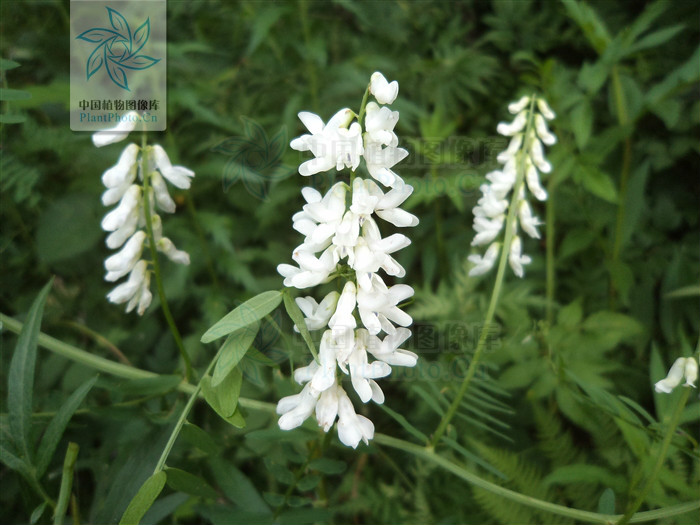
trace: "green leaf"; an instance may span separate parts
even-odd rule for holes
[[[20,333],[10,365],[8,384],[8,406],[10,427],[13,440],[22,457],[29,465],[32,461],[30,437],[32,409],[34,375],[37,347],[37,341],[40,329],[44,306],[53,282],[53,278],[45,285],[36,298],[31,307]]]
[[[284,306],[289,316],[294,323],[315,359],[317,359],[317,354],[315,346],[308,329],[302,312],[289,292],[285,291],[284,294]]]
[[[543,483],[546,486],[555,484],[562,485],[567,485],[573,483],[598,483],[608,485],[614,485],[616,489],[624,491],[626,487],[626,482],[623,476],[613,474],[609,469],[597,465],[581,464],[573,464],[559,467],[544,478]]]
[[[229,417],[233,415],[237,407],[243,378],[241,370],[235,367],[215,389],[220,409],[225,416]]]
[[[48,466],[58,445],[68,423],[77,409],[80,405],[97,380],[98,376],[94,376],[73,392],[63,404],[51,421],[42,438],[37,452],[36,463],[37,477],[41,478]]]
[[[0,59],[0,71],[5,71],[13,69],[19,67],[21,64],[15,61],[7,59],[1,58]]]
[[[38,522],[46,508],[48,502],[44,501],[35,508],[31,514],[30,519],[30,524],[33,525]]]
[[[258,332],[260,324],[255,320],[254,322],[237,330],[228,337],[221,348],[220,355],[212,375],[211,384],[214,387],[218,386],[230,373],[238,364],[252,344]]]
[[[641,38],[625,52],[627,54],[631,54],[650,48],[660,46],[673,38],[681,32],[686,27],[682,24],[677,24],[679,25],[670,26],[653,32]]]
[[[176,491],[182,492],[196,496],[214,499],[218,497],[218,493],[203,479],[190,473],[180,469],[167,467],[165,470],[167,477],[167,483],[169,487]]]
[[[301,491],[306,491],[314,489],[320,482],[322,478],[319,474],[310,474],[301,478],[297,484],[297,488]]]
[[[220,406],[219,395],[216,388],[211,387],[211,380],[208,376],[201,380],[202,392],[207,402],[221,418],[237,428],[243,428],[245,425],[245,420],[240,411],[240,407],[236,407],[235,411],[231,414],[226,414],[225,410]]]
[[[33,475],[31,468],[26,462],[18,457],[7,448],[4,444],[0,443],[0,461],[9,468],[16,471],[28,479],[32,479]]]
[[[278,291],[266,291],[250,299],[225,316],[211,327],[201,338],[201,342],[206,343],[216,340],[254,322],[262,319],[277,307],[282,300],[282,292]]]
[[[214,455],[218,453],[220,449],[210,434],[194,424],[187,422],[182,428],[180,434],[182,438],[192,445],[198,448],[202,451],[210,455]]]
[[[165,471],[159,471],[146,480],[129,504],[118,525],[138,525],[141,519],[146,512],[153,504],[164,487],[167,477]]]
[[[339,474],[343,473],[346,469],[346,463],[342,461],[325,458],[320,458],[312,460],[309,464],[309,468],[320,472],[325,474],[332,475]]]
[[[285,501],[285,497],[283,495],[269,492],[264,492],[263,496],[266,502],[270,505],[274,507],[279,507],[283,505]]]
[[[219,457],[217,458],[211,458],[208,463],[217,485],[224,493],[227,499],[233,503],[238,507],[252,513],[261,514],[270,514],[270,509],[254,485],[234,464],[223,458]]]
[[[583,99],[580,103],[575,106],[571,113],[571,122],[577,146],[579,150],[583,150],[587,143],[591,135],[593,120],[593,113],[590,102],[586,99]]]
[[[611,515],[615,514],[615,495],[614,491],[610,488],[606,488],[601,495],[598,504],[598,513]]]
[[[268,455],[264,459],[264,463],[269,472],[273,475],[276,480],[286,485],[292,485],[295,481],[295,477],[293,472],[285,466],[281,464]]]
[[[563,1],[563,3],[570,17],[575,21],[595,50],[600,54],[604,51],[611,41],[610,33],[604,23],[593,9],[585,3],[572,0]]]
[[[580,179],[584,187],[591,193],[611,203],[617,203],[618,199],[617,189],[609,175],[603,172],[596,167],[590,166],[581,166],[582,171]]]
[[[27,117],[23,114],[2,114],[0,117],[0,123],[7,124],[19,124],[25,122]]]
[[[0,101],[12,101],[29,99],[31,96],[31,94],[25,91],[19,90],[14,89],[0,88]]]

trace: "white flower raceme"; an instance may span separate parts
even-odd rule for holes
[[[545,159],[543,144],[552,145],[557,140],[547,127],[546,120],[554,119],[555,115],[543,98],[525,96],[508,106],[509,112],[516,115],[512,123],[500,123],[497,128],[498,133],[511,138],[508,147],[496,157],[502,167],[487,174],[488,183],[480,187],[482,195],[473,211],[475,236],[471,244],[475,246],[490,245],[484,255],[471,254],[468,258],[474,265],[468,274],[474,276],[486,273],[494,266],[503,244],[498,239],[508,221],[510,207],[514,206],[512,218],[512,233],[509,246],[504,247],[508,254],[508,263],[518,277],[524,276],[524,265],[531,263],[531,257],[522,254],[522,241],[518,233],[518,226],[531,238],[541,238],[537,227],[542,224],[532,211],[528,198],[528,191],[539,201],[547,200],[547,194],[540,184],[539,173],[549,173],[552,165]]]
[[[104,172],[101,180],[107,189],[102,196],[104,206],[118,205],[103,218],[101,225],[109,234],[106,240],[107,247],[120,250],[105,260],[105,280],[113,282],[129,274],[127,280],[112,290],[107,296],[109,301],[116,304],[127,303],[126,312],[135,310],[141,316],[151,303],[150,281],[151,273],[148,262],[141,257],[149,241],[146,231],[146,208],[144,199],[148,199],[155,248],[175,263],[189,265],[190,261],[189,254],[176,248],[172,240],[162,235],[162,220],[155,212],[155,203],[165,213],[174,213],[176,206],[168,191],[166,180],[181,189],[189,189],[194,172],[181,166],[173,166],[163,148],[156,146],[147,147],[145,154],[147,163],[143,162],[144,152],[135,144],[129,144],[123,151],[115,165]],[[93,134],[93,142],[99,147],[122,140],[133,130],[140,118],[137,113],[123,118],[115,128]],[[148,196],[143,190],[148,186]]]
[[[324,195],[312,188],[303,188],[302,194],[306,204],[293,217],[293,228],[305,236],[303,243],[293,251],[292,258],[298,265],[280,264],[277,271],[284,277],[285,286],[303,289],[341,277],[345,280],[341,293],[331,292],[319,303],[311,296],[296,298],[309,330],[322,330],[318,360],[295,370],[294,379],[304,386],[301,393],[281,399],[277,407],[280,428],[287,430],[300,426],[314,411],[319,425],[326,433],[336,421],[340,442],[355,449],[361,440],[366,443],[374,436],[374,427],[370,419],[356,413],[352,403],[342,384],[342,378],[347,375],[361,402],[384,403],[385,397],[377,380],[390,374],[392,366],[416,366],[417,355],[400,347],[410,336],[411,317],[398,306],[413,295],[413,288],[403,284],[386,286],[379,271],[402,278],[406,271],[391,255],[410,244],[408,237],[397,233],[382,238],[380,224],[384,221],[398,227],[416,226],[419,218],[399,208],[414,190],[390,169],[409,153],[398,147],[398,138],[394,131],[400,114],[371,101],[365,106],[364,121],[347,108],[339,111],[325,125],[319,116],[304,112],[298,115],[310,133],[292,140],[291,147],[300,151],[311,151],[315,158],[302,163],[299,169],[300,175],[309,175],[332,169],[349,168],[354,173],[364,157],[367,173],[389,189],[386,193],[374,180],[354,176],[351,185],[341,182],[334,184]],[[398,92],[398,82],[389,82],[378,72],[372,75],[369,90],[382,105],[393,102]],[[383,340],[377,336],[386,333]]]
[[[658,393],[671,393],[681,382],[685,378],[684,386],[696,388],[695,382],[698,376],[698,361],[692,356],[687,358],[677,358],[669,370],[667,377],[659,381],[655,385],[655,391]]]

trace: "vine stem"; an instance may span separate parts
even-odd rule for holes
[[[680,400],[675,409],[661,445],[657,459],[652,471],[640,493],[625,513],[615,525],[624,525],[630,522],[632,517],[642,504],[652,487],[660,472],[665,460],[676,428],[691,391],[691,388],[683,388],[683,393]]]
[[[165,468],[165,463],[184,424],[190,411],[201,391],[202,387],[202,383],[209,374],[217,361],[225,345],[222,345],[214,357],[210,362],[206,370],[191,394],[177,421],[173,430],[166,444],[155,468],[153,474],[156,474]]]
[[[67,343],[61,341],[40,331],[37,339],[39,346],[55,354],[95,370],[117,377],[125,379],[150,379],[159,377],[159,374],[112,361],[85,351]],[[274,413],[276,408],[274,404],[241,397],[238,403],[245,408]],[[22,323],[0,312],[0,327],[18,335],[23,327]],[[197,387],[183,380],[175,389],[186,394],[192,394]]]
[[[609,515],[575,509],[551,503],[510,490],[488,481],[469,471],[452,460],[444,458],[435,453],[433,447],[425,447],[396,438],[377,433],[374,437],[374,442],[409,453],[418,458],[429,461],[474,485],[513,501],[556,514],[577,518],[585,522],[610,524],[620,519],[623,515]],[[159,374],[110,361],[102,357],[94,355],[40,332],[38,338],[38,345],[60,356],[114,376],[129,379],[156,378]],[[690,512],[700,508],[700,500],[637,513],[628,521],[631,523],[646,522]],[[271,413],[275,413],[275,404],[240,397],[239,404],[244,408]],[[0,321],[2,328],[19,335],[24,324],[0,312]],[[183,382],[178,385],[177,390],[191,394],[197,391],[197,387],[189,383]],[[44,491],[40,490],[46,501],[54,508],[55,504]]]
[[[435,453],[433,448],[418,445],[382,434],[376,433],[373,438],[376,443],[404,451],[414,456],[428,461],[448,471],[471,484],[515,502],[555,514],[576,519],[580,522],[610,524],[621,518],[621,515],[611,515],[577,509],[544,501],[500,486],[483,479],[467,470],[452,459],[445,458]],[[629,522],[636,523],[656,520],[665,517],[687,513],[696,509],[700,508],[700,500],[655,510],[638,513]]]
[[[144,131],[142,139],[142,151],[140,165],[140,169],[143,182],[143,193],[145,221],[154,274],[158,293],[162,310],[174,339],[185,365],[185,378],[188,382],[192,376],[192,370],[191,361],[187,352],[184,347],[180,333],[176,325],[168,304],[162,280],[154,233],[153,229],[150,205],[150,174],[147,173],[148,167],[148,158],[147,135]]]
[[[514,236],[517,203],[520,197],[520,192],[524,182],[525,168],[525,152],[527,151],[534,110],[535,98],[532,94],[527,124],[525,129],[523,151],[521,149],[516,178],[506,221],[505,233],[495,282],[487,311],[475,352],[470,363],[457,395],[442,418],[431,440],[431,446],[435,447],[442,437],[448,425],[454,416],[474,376],[486,345],[486,341],[493,321],[503,282],[509,254],[510,245]]]

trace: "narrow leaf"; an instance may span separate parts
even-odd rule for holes
[[[339,474],[343,473],[346,469],[346,463],[342,461],[325,458],[320,458],[312,460],[309,464],[309,469],[316,470],[322,473],[330,475]]]
[[[232,417],[238,404],[238,400],[240,393],[243,377],[240,368],[234,368],[216,388],[216,393],[221,411],[226,417]]]
[[[206,343],[216,340],[254,322],[262,319],[279,305],[282,300],[282,293],[279,291],[266,291],[250,299],[225,316],[211,327],[201,338],[201,342]]]
[[[0,88],[0,101],[10,101],[23,100],[31,98],[31,94],[29,92],[20,90],[3,88]]]
[[[118,525],[138,525],[141,519],[146,512],[153,504],[162,490],[166,482],[167,476],[165,471],[159,471],[146,480],[129,504]]]
[[[34,373],[36,357],[37,343],[45,301],[51,288],[53,279],[40,292],[31,307],[19,336],[10,365],[8,385],[8,403],[10,427],[16,447],[27,463],[31,463],[31,454],[30,433],[32,409]]]
[[[54,525],[62,525],[70,499],[72,489],[75,463],[76,463],[79,450],[79,447],[76,443],[70,442],[67,449],[64,461],[61,483],[58,498],[54,515]]]
[[[165,470],[167,477],[167,483],[169,487],[176,491],[182,492],[196,496],[213,499],[218,497],[218,493],[203,479],[183,470],[174,468],[168,468]]]
[[[295,301],[288,292],[284,292],[284,305],[287,312],[302,336],[315,360],[318,361],[316,349],[305,321],[303,314]]]
[[[188,422],[183,426],[180,434],[183,439],[207,454],[214,455],[219,452],[220,448],[211,436],[206,431],[195,425]]]
[[[1,58],[0,59],[0,71],[4,71],[13,69],[20,66],[21,64],[15,61],[7,59]]]
[[[222,348],[212,376],[211,384],[215,387],[223,381],[236,366],[245,355],[256,337],[259,328],[259,324],[256,320],[255,322],[238,330],[230,335],[224,343]]]
[[[36,462],[37,476],[39,479],[43,475],[47,468],[69,421],[97,380],[97,376],[94,376],[74,391],[64,403],[53,418],[42,438],[37,454]]]

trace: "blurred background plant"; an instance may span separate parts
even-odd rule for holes
[[[398,135],[411,154],[398,171],[416,190],[405,205],[422,220],[399,259],[417,293],[409,310],[417,324],[409,348],[420,355],[419,367],[388,383],[386,410],[372,409],[377,432],[425,444],[452,400],[477,340],[494,277],[467,278],[473,208],[486,174],[508,142],[494,133],[498,122],[508,119],[506,104],[523,94],[542,93],[558,115],[552,127],[560,141],[548,153],[554,171],[544,182],[550,197],[536,213],[544,219],[543,240],[526,248],[533,259],[525,278],[505,280],[483,367],[437,449],[442,456],[508,488],[546,501],[604,513],[623,513],[642,491],[681,393],[655,394],[652,387],[676,357],[694,353],[700,325],[699,223],[700,9],[695,2],[336,2],[173,2],[168,5],[168,130],[148,137],[167,148],[173,162],[190,166],[198,174],[190,192],[172,195],[181,210],[168,221],[169,236],[193,257],[191,267],[170,267],[165,276],[166,295],[195,367],[203,369],[215,353],[199,339],[212,324],[245,299],[282,285],[275,267],[300,240],[289,220],[301,203],[300,188],[311,182],[295,174],[301,157],[284,142],[302,131],[295,115],[305,109],[325,117],[355,101],[375,69],[400,82]],[[68,125],[69,2],[2,2],[1,81],[0,311],[21,321],[50,276],[56,276],[45,303],[42,331],[91,353],[163,375],[130,380],[101,373],[39,348],[28,432],[27,470],[3,457],[0,500],[3,522],[45,521],[58,495],[68,441],[79,445],[68,513],[84,522],[115,523],[152,469],[185,402],[177,375],[178,352],[155,302],[142,319],[107,303],[101,263],[108,254],[99,225],[102,215],[100,174],[112,164],[120,146],[94,150],[88,133],[71,132]],[[377,441],[353,453],[309,425],[287,434],[278,430],[274,413],[242,406],[247,426],[238,428],[197,403],[170,456],[169,464],[185,472],[167,476],[169,485],[141,523],[208,522],[341,522],[574,523],[465,483],[428,461],[409,458]],[[306,351],[300,338],[288,336],[292,324],[277,311],[262,321],[251,352],[242,360],[242,397],[271,402],[294,391],[288,379],[291,362]],[[700,405],[694,393],[678,418],[680,426],[645,500],[648,508],[667,507],[698,498]],[[2,441],[16,443],[8,378],[16,336],[2,331]],[[63,405],[76,412],[63,435],[45,424]],[[658,523],[698,523],[696,511],[662,518]],[[57,440],[53,457],[34,451],[36,443]],[[323,191],[333,182],[326,173],[310,181]]]

